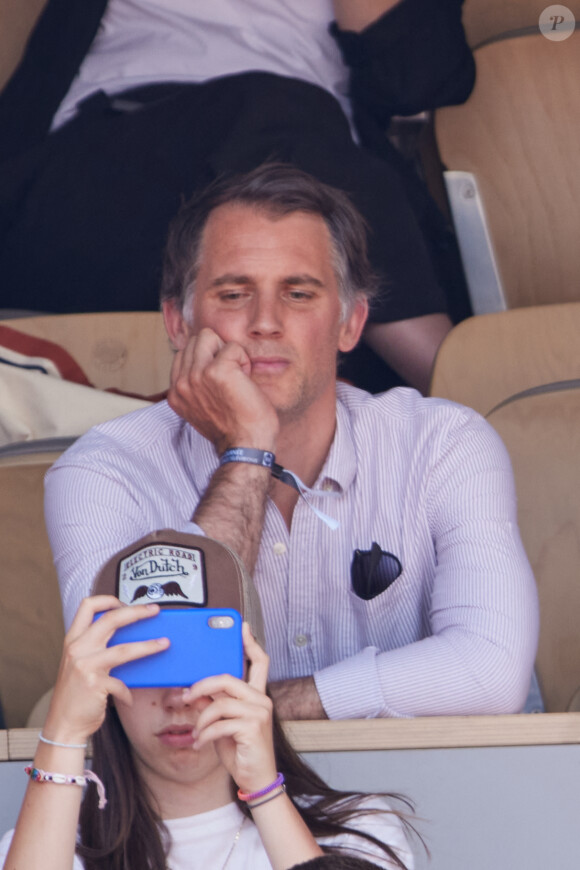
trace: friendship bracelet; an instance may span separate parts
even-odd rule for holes
[[[246,804],[251,811],[252,810],[278,797],[286,792],[286,787],[283,783],[279,789],[279,790],[272,794],[270,794],[258,801]]]
[[[86,769],[82,775],[71,775],[49,772],[28,765],[24,770],[31,780],[39,783],[48,782],[55,784],[86,786],[90,782],[94,782],[97,788],[99,799],[98,808],[102,809],[106,806],[107,802],[104,785],[97,775],[93,771]]]
[[[333,491],[314,490],[306,486],[296,474],[275,462],[275,455],[271,452],[254,448],[232,447],[225,451],[220,458],[220,466],[230,462],[248,463],[268,468],[272,476],[281,482],[294,488],[306,502],[309,508],[332,530],[336,530],[339,525],[338,521],[322,512],[309,501],[310,496],[338,497],[341,493]]]
[[[270,784],[261,790],[256,792],[247,794],[238,789],[237,795],[240,800],[246,802],[250,802],[260,798],[268,794],[280,786],[285,782],[283,773],[278,773],[276,779]]]
[[[87,743],[81,744],[69,744],[53,741],[47,738],[40,731],[38,739],[42,742],[46,744],[62,748],[73,749],[87,749]]]

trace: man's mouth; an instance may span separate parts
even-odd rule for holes
[[[289,364],[289,360],[285,358],[277,356],[256,356],[251,359],[252,371],[252,375],[265,374],[278,374],[286,370]]]

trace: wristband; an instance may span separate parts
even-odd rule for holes
[[[276,779],[270,784],[264,788],[256,792],[247,794],[238,789],[237,795],[240,800],[246,802],[252,802],[266,795],[283,785],[284,781],[284,776],[282,773],[278,773]]]
[[[275,460],[275,455],[271,452],[254,448],[232,447],[225,451],[220,460],[220,466],[230,462],[237,462],[253,464],[270,469],[274,466]]]

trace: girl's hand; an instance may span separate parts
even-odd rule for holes
[[[111,668],[138,658],[156,653],[168,647],[170,641],[166,638],[107,647],[108,642],[118,628],[155,615],[159,612],[159,606],[154,604],[125,606],[114,596],[102,595],[84,599],[66,636],[58,676],[48,715],[43,730],[50,739],[65,743],[84,743],[101,725],[105,715],[108,695],[112,695],[127,704],[133,703],[130,691],[122,681],[109,675]],[[108,611],[94,623],[94,616],[101,611]]]
[[[245,653],[250,662],[248,681],[244,682],[230,675],[223,675],[205,678],[196,683],[184,693],[184,701],[191,703],[204,697],[209,699],[208,706],[201,712],[193,732],[195,749],[213,741],[221,761],[241,790],[250,793],[260,790],[274,781],[277,775],[272,732],[272,701],[265,695],[269,658],[253,637],[247,623],[243,623],[242,631]]]

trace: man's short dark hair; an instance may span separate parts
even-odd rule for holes
[[[345,193],[321,182],[307,173],[289,164],[271,162],[262,165],[246,174],[223,176],[219,178],[185,204],[171,223],[165,252],[161,291],[161,301],[172,299],[183,312],[193,294],[200,259],[203,232],[212,211],[225,204],[237,204],[256,208],[275,217],[282,217],[301,211],[321,216],[330,232],[333,266],[337,280],[343,318],[349,314],[358,299],[365,298],[370,301],[377,294],[378,282],[370,267],[367,255],[366,225],[363,218]]]

